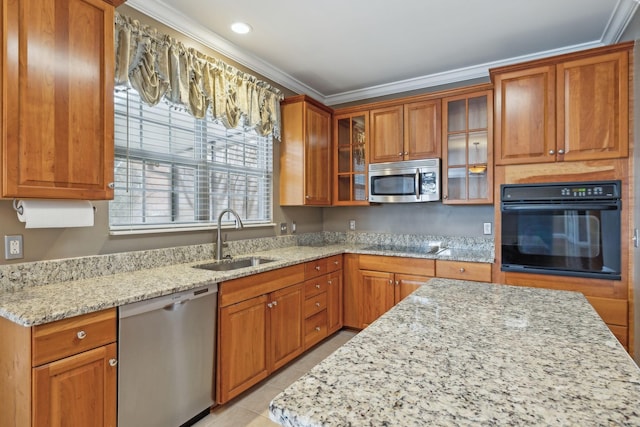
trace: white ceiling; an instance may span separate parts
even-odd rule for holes
[[[307,94],[328,105],[332,105],[488,76],[488,68],[617,42],[637,9],[639,0],[326,0],[319,1],[297,0],[128,0],[128,5],[185,34],[295,92]],[[249,23],[254,30],[247,35],[237,35],[229,29],[230,24],[239,20]]]

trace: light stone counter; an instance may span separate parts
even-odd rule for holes
[[[270,418],[284,426],[496,426],[640,426],[640,371],[581,293],[442,279],[432,279],[344,345],[279,395],[270,403]]]
[[[271,247],[250,242],[243,245],[245,255],[235,255],[234,259],[257,256],[274,259],[271,263],[224,272],[216,272],[192,267],[212,260],[203,246],[186,247],[179,250],[144,251],[127,254],[119,254],[3,266],[5,271],[0,270],[0,279],[12,282],[3,291],[0,286],[0,316],[24,326],[32,326],[173,293],[192,289],[215,282],[219,282],[343,253],[362,253],[383,255],[437,258],[437,254],[427,252],[429,246],[424,246],[424,251],[418,249],[416,240],[401,242],[405,245],[411,244],[412,252],[366,249],[371,243],[349,243],[325,244],[311,241],[309,246],[292,245],[281,247]],[[478,262],[493,262],[493,246],[474,251],[459,250],[459,260],[474,260]],[[451,253],[442,256],[446,259],[451,259]],[[40,280],[47,284],[37,285]],[[198,261],[184,262],[190,259]]]

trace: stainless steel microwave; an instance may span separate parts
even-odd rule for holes
[[[404,203],[437,201],[441,199],[440,186],[440,158],[381,163],[374,163],[369,165],[369,201],[380,203]]]

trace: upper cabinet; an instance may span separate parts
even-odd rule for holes
[[[370,114],[371,126],[370,163],[435,158],[440,157],[441,137],[440,127],[441,115],[439,98],[426,101],[422,101],[371,110]]]
[[[452,204],[489,204],[493,202],[493,157],[492,152],[493,132],[492,128],[493,118],[493,98],[491,90],[484,90],[444,98],[442,102],[443,108],[442,132],[445,136],[443,146],[443,203]]]
[[[123,1],[81,0],[58,0],[54,2],[38,0],[16,0],[4,3],[3,14],[4,30],[3,47],[4,57],[2,95],[3,116],[1,197],[85,199],[113,199],[113,113],[114,7]]]
[[[332,175],[331,170],[331,118],[332,110],[306,96],[302,95],[284,99],[281,104],[282,124],[282,142],[280,146],[280,205],[287,206],[331,206]]]
[[[335,143],[334,154],[335,175],[334,182],[334,187],[333,205],[368,205],[367,169],[368,165],[367,152],[367,140],[369,133],[369,111],[360,112],[338,114],[334,115],[334,139]]]
[[[491,76],[495,86],[495,142],[496,164],[500,165],[628,157],[629,83],[629,52],[634,42],[620,44],[491,70]]]

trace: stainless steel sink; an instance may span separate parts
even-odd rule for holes
[[[227,271],[234,270],[242,268],[250,267],[268,263],[275,261],[274,259],[265,258],[259,257],[252,257],[250,258],[223,260],[194,266],[194,268],[205,269],[215,271]]]

